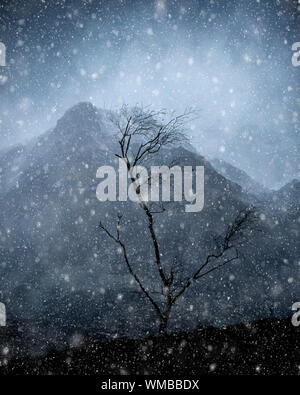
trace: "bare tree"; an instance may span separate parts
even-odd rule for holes
[[[181,264],[174,259],[174,264],[169,271],[161,261],[161,253],[157,236],[154,226],[154,216],[157,212],[152,209],[150,204],[144,200],[138,183],[132,172],[132,168],[159,151],[163,147],[170,146],[186,139],[184,131],[186,122],[193,112],[187,110],[183,115],[173,117],[165,122],[165,112],[161,111],[157,112],[139,107],[130,108],[124,105],[118,113],[111,113],[111,120],[118,130],[118,141],[120,152],[114,154],[125,161],[127,169],[139,200],[139,204],[146,216],[149,233],[155,256],[155,262],[161,286],[161,291],[154,291],[145,286],[142,278],[138,275],[130,261],[126,246],[121,237],[122,216],[118,215],[115,231],[111,231],[100,221],[99,228],[122,249],[123,258],[128,270],[147,300],[151,303],[157,314],[160,322],[159,333],[165,333],[172,309],[180,298],[186,293],[189,288],[201,278],[226,265],[239,259],[238,248],[249,225],[255,218],[255,208],[249,208],[239,213],[220,240],[216,240],[214,252],[208,255],[187,278],[175,282],[175,269]],[[159,294],[159,300],[154,295]]]

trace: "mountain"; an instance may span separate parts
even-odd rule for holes
[[[80,103],[66,112],[55,127],[23,147],[17,147],[0,157],[3,190],[0,196],[0,262],[1,300],[7,306],[8,322],[26,323],[27,330],[37,330],[41,344],[46,337],[51,344],[61,344],[69,339],[71,331],[64,328],[91,330],[111,336],[142,336],[157,330],[156,315],[141,295],[129,275],[116,245],[97,228],[100,220],[114,231],[118,212],[123,213],[122,239],[127,244],[129,257],[144,280],[146,286],[154,287],[157,272],[153,264],[153,253],[146,221],[140,208],[133,202],[99,202],[96,197],[96,189],[99,182],[96,177],[97,168],[106,164],[117,168],[115,130],[109,120],[108,113],[88,103]],[[215,169],[205,158],[194,151],[179,146],[171,149],[165,149],[154,155],[151,164],[205,166],[205,202],[203,211],[196,213],[185,213],[184,202],[169,202],[165,211],[155,216],[155,224],[164,264],[169,268],[175,257],[180,264],[180,276],[185,279],[215,247],[215,239],[220,237],[237,213],[254,203],[259,213],[258,231],[251,231],[247,236],[247,243],[242,244],[240,261],[206,277],[181,300],[173,314],[170,326],[171,330],[190,329],[200,324],[213,324],[217,326],[266,317],[271,309],[279,316],[290,314],[290,305],[297,300],[299,285],[298,267],[299,251],[298,223],[293,220],[273,202],[252,193],[254,186],[244,173],[233,180]],[[296,188],[291,190],[295,199],[300,195]],[[299,216],[299,208],[295,205],[294,217]],[[49,327],[52,333],[49,340]]]
[[[247,173],[225,161],[220,159],[215,158],[211,160],[211,163],[216,170],[225,177],[234,182],[240,185],[243,189],[249,193],[256,195],[261,195],[267,192],[266,188],[265,188],[251,177],[247,175]]]
[[[271,197],[272,205],[283,212],[291,214],[297,213],[299,211],[300,203],[300,180],[295,179],[290,182],[278,190],[273,193]]]

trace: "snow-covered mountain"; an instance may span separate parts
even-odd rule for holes
[[[121,230],[122,237],[128,246],[130,258],[147,285],[154,284],[156,274],[152,267],[153,253],[143,212],[133,202],[99,202],[96,198],[96,171],[99,166],[108,165],[116,166],[114,131],[105,111],[95,108],[91,103],[80,103],[67,111],[54,128],[24,147],[18,147],[0,156],[1,180],[0,209],[0,272],[2,301],[7,304],[8,320],[36,323],[57,328],[69,326],[90,328],[112,334],[136,335],[151,330],[156,317],[151,308],[139,293],[127,272],[118,249],[97,227],[100,219],[113,229],[118,211],[124,215],[124,225]],[[259,232],[252,232],[241,249],[241,260],[200,281],[178,306],[172,317],[171,327],[183,328],[194,327],[199,323],[220,325],[267,316],[271,307],[279,315],[289,314],[290,305],[295,301],[299,287],[299,203],[293,205],[293,217],[289,218],[289,210],[283,211],[274,201],[282,198],[279,192],[274,193],[274,200],[265,200],[253,195],[252,186],[238,185],[239,177],[228,179],[226,172],[221,174],[202,156],[185,148],[178,147],[171,150],[165,150],[153,158],[154,164],[205,165],[205,209],[198,213],[184,213],[183,203],[169,203],[166,211],[155,217],[155,223],[164,262],[168,266],[176,257],[181,263],[183,278],[214,248],[214,238],[219,236],[239,211],[252,204],[256,205],[260,215]],[[287,187],[293,195],[293,201],[299,202],[299,188]],[[243,172],[243,180],[249,181]]]
[[[236,167],[225,161],[220,159],[215,158],[211,160],[211,163],[216,170],[225,177],[232,181],[237,183],[242,186],[243,189],[248,192],[255,195],[261,195],[268,192],[265,188],[252,178],[244,171]]]

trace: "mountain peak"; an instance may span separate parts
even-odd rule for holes
[[[57,124],[59,125],[71,122],[80,122],[84,120],[84,122],[99,121],[99,112],[98,110],[92,103],[88,102],[80,102],[72,107],[66,111],[62,118],[59,120]]]
[[[100,112],[92,103],[86,102],[80,102],[66,111],[64,115],[58,120],[54,133],[60,136],[64,136],[65,138],[79,136],[83,137],[86,136],[99,135],[102,129],[101,125]]]

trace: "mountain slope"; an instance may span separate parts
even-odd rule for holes
[[[210,162],[216,170],[225,177],[238,184],[242,186],[243,189],[249,193],[256,195],[260,195],[265,193],[268,191],[264,187],[247,175],[247,173],[225,161],[220,159],[215,158]]]

